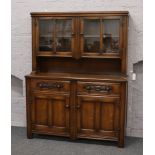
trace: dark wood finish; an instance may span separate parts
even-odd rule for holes
[[[32,114],[31,113],[32,127],[32,132],[35,131],[42,133],[48,132],[48,133],[56,135],[60,135],[69,136],[69,132],[70,124],[69,126],[70,110],[70,106],[69,95],[67,94],[55,94],[37,93],[33,93],[32,96],[32,106],[31,110]]]
[[[110,97],[96,96],[92,96],[78,95],[78,101],[76,106],[77,110],[77,121],[78,119],[77,128],[77,136],[80,137],[88,137],[106,139],[112,139],[116,140],[118,138],[119,126],[119,97]]]
[[[37,49],[36,54],[39,56],[49,56],[66,57],[71,57],[74,52],[75,48],[76,47],[74,47],[76,43],[75,42],[76,37],[75,26],[76,21],[75,21],[76,19],[72,17],[41,17],[36,19],[36,39],[37,37],[36,42],[37,40],[36,45],[36,51]],[[58,37],[57,34],[56,22],[61,20],[65,20],[63,21],[71,20],[71,33],[70,37],[71,41],[71,49],[68,51],[64,51],[66,52],[59,51],[59,49],[56,49],[56,38]],[[54,42],[55,42],[53,46],[54,46],[52,51],[45,51],[47,50],[41,51],[39,49],[39,34],[40,30],[39,25],[39,20],[44,20],[53,21],[53,25],[54,25],[53,29],[51,29],[52,33],[51,36],[53,35]]]
[[[109,83],[105,82],[107,83],[91,82],[78,82],[77,89],[78,87],[78,94],[85,94],[89,95],[87,94],[91,95],[93,94],[108,95],[119,95],[120,93],[120,84],[118,83]]]
[[[65,81],[51,80],[45,80],[41,79],[40,81],[40,79],[38,80],[34,79],[36,80],[32,80],[31,88],[36,91],[45,92],[52,92],[50,91],[57,93],[66,93],[70,92],[70,83],[69,81]]]
[[[122,36],[123,31],[122,26],[124,21],[123,21],[121,16],[108,16],[110,17],[106,16],[107,17],[103,16],[101,16],[103,17],[81,17],[80,20],[81,25],[80,28],[80,46],[81,56],[84,57],[91,57],[95,58],[93,57],[100,58],[98,57],[103,58],[119,58],[121,57],[122,49],[123,49],[122,40],[123,34]],[[104,20],[119,20],[119,37],[120,35],[119,40],[119,53],[114,53],[112,49],[110,53],[106,53],[105,44],[104,46],[103,40],[104,24]],[[98,29],[100,30],[98,38],[99,40],[99,44],[100,44],[96,52],[96,50],[90,52],[86,51],[85,52],[84,45],[84,37],[85,39],[84,32],[84,22],[85,20],[89,20],[93,22],[93,20],[97,20],[99,25],[99,27]]]
[[[109,73],[114,72],[118,73],[121,69],[121,63],[120,59],[112,60],[114,59],[95,59],[89,58],[89,59],[84,58],[77,60],[76,60],[72,58],[44,58],[40,57],[36,60],[38,60],[38,65],[37,67],[39,72],[49,72],[66,73],[90,73],[94,74],[96,71],[96,74],[102,73]],[[108,69],[107,67],[108,65]]]
[[[47,73],[44,72],[40,73],[42,72],[36,73],[38,72],[32,72],[31,74],[26,76],[27,80],[28,78],[32,79],[36,79],[51,80],[67,80],[69,81],[74,80],[78,80],[88,82],[110,82],[108,81],[113,82],[113,81],[116,82],[126,82],[127,80],[127,76],[123,74],[119,73],[111,74],[90,74],[86,73],[88,74],[81,73],[83,74],[79,73],[66,73],[58,72],[60,73],[55,72]]]
[[[128,11],[109,11],[107,12],[70,12],[66,13],[56,12],[44,12],[46,13],[37,12],[31,13],[32,19],[32,73],[26,76],[26,100],[27,122],[27,138],[33,138],[33,134],[43,134],[69,137],[74,140],[80,138],[117,141],[120,148],[124,146],[125,125],[127,101],[127,41],[128,19]],[[97,19],[100,26],[94,32],[87,35],[86,31],[87,27],[84,27],[85,18],[90,20]],[[104,24],[104,19],[109,21],[119,19],[119,24],[116,31],[119,36],[111,36],[116,33],[114,28],[113,26],[113,30],[107,29]],[[53,27],[48,26],[44,28],[44,22],[40,27],[39,24],[40,20],[53,21]],[[118,52],[112,51],[105,51],[108,46],[117,48],[119,47]],[[61,20],[63,20],[61,24],[57,28],[56,23]],[[88,47],[85,44],[85,37],[92,39],[87,39]],[[70,22],[66,23],[65,20],[71,20],[71,27],[69,26]],[[92,27],[95,27],[96,23],[92,23]],[[39,36],[43,37],[41,41],[39,40]],[[119,38],[114,41],[112,37]],[[43,35],[40,36],[42,30]],[[104,33],[108,31],[108,35]],[[105,42],[104,37],[107,37]],[[96,41],[95,37],[98,37]]]
[[[112,16],[114,15],[119,16],[117,15],[124,16],[128,16],[129,12],[127,11],[98,11],[94,12],[32,12],[31,15],[33,17],[48,17],[53,16],[51,17],[56,16],[66,16],[64,17],[71,16],[101,16],[105,15],[106,16]]]
[[[30,82],[31,80],[27,78],[26,79],[26,111],[27,125],[27,136],[29,139],[33,138],[32,130],[32,126],[31,111],[32,107],[31,106],[32,100],[31,95]]]

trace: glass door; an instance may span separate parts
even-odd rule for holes
[[[72,19],[56,19],[55,22],[55,38],[56,48],[56,52],[57,54],[62,53],[60,54],[67,53],[65,54],[69,53],[67,54],[71,53],[72,49]]]
[[[53,33],[54,29],[54,22],[53,20],[41,19],[39,21],[39,51],[43,52],[50,51],[54,51],[54,37]]]
[[[80,24],[81,22],[80,33],[80,49],[82,57],[96,57],[118,58],[120,57],[121,41],[121,31],[122,33],[121,24],[121,18],[119,17],[87,17],[81,18]]]
[[[86,18],[81,21],[81,31],[80,35],[81,43],[80,49],[81,48],[82,55],[93,55],[100,52],[100,19],[98,18]]]
[[[38,52],[37,54],[41,56],[52,56],[50,55],[59,56],[72,56],[72,54],[74,50],[74,38],[75,40],[74,19],[72,18],[54,17],[50,19],[48,18],[42,18],[38,20],[38,34],[37,38]]]
[[[102,36],[103,40],[102,38],[103,42],[103,51],[106,53],[119,53],[120,45],[120,20],[118,19],[103,19],[102,22],[102,26],[103,32]]]

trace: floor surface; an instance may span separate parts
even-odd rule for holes
[[[62,138],[50,136],[43,136],[35,135],[35,138],[31,139],[27,139],[26,134],[26,128],[18,127],[12,127],[12,141],[11,139],[12,147],[12,155],[143,155],[143,139],[141,138],[126,137],[125,148],[118,148],[116,142],[94,141],[96,140],[82,140],[72,141],[67,138]]]

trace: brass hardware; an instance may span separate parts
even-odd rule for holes
[[[84,88],[87,90],[91,90],[93,88],[89,85],[88,85]]]
[[[63,87],[63,85],[62,84],[58,84],[55,86],[59,89]]]
[[[91,91],[104,92],[110,92],[112,89],[112,87],[107,85],[100,85],[102,86],[98,85],[96,86],[94,85],[88,85],[84,86],[84,89],[88,90],[86,91]]]
[[[96,86],[95,89],[97,91],[101,91],[102,90],[100,86]]]
[[[65,107],[68,108],[70,107],[69,104],[66,104]]]
[[[60,89],[64,87],[65,86],[61,83],[45,83],[41,82],[43,83],[38,83],[38,86],[43,89],[56,89],[54,88]]]

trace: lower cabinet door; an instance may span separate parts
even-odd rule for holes
[[[56,135],[60,135],[69,136],[69,122],[70,112],[69,108],[70,106],[69,99],[69,95],[65,95],[45,94],[34,94],[33,97],[31,109],[32,128],[33,132],[45,133],[47,134]]]
[[[88,138],[107,139],[118,139],[119,127],[119,109],[120,101],[119,97],[111,97],[91,96],[86,96],[82,95],[84,96],[78,96],[78,99],[76,107],[77,109],[77,137],[81,138],[83,137]]]

